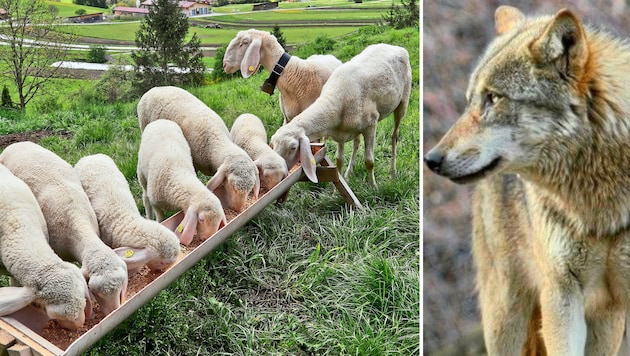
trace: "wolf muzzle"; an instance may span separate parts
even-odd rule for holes
[[[423,158],[425,163],[430,170],[435,173],[438,174],[442,175],[441,172],[442,163],[444,159],[444,155],[441,153],[435,150],[431,150]]]

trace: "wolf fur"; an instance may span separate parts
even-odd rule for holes
[[[572,11],[564,9],[551,16],[527,17],[514,7],[500,6],[495,14],[497,36],[489,45],[471,76],[466,95],[468,104],[464,113],[436,146],[425,155],[425,162],[431,170],[458,183],[478,182],[473,199],[473,249],[485,342],[489,355],[516,355],[534,348],[552,355],[614,355],[627,345],[624,335],[630,288],[630,44],[607,33],[584,25]]]

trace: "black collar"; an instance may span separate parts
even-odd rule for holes
[[[283,71],[291,56],[288,53],[284,52],[279,60],[268,77],[263,84],[260,89],[267,93],[271,96],[273,94],[277,81],[279,77]]]

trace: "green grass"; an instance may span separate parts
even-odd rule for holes
[[[52,5],[56,7],[59,11],[57,16],[65,18],[66,17],[77,16],[76,12],[78,9],[82,9],[86,10],[86,14],[98,13],[101,12],[105,15],[111,14],[111,10],[95,7],[80,5],[73,4],[71,0],[61,0],[57,1],[45,1],[48,5]]]
[[[269,22],[273,24],[275,22],[281,23],[285,22],[292,23],[301,23],[335,21],[346,21],[361,20],[365,21],[380,20],[382,15],[387,10],[346,10],[334,11],[326,10],[284,9],[279,10],[258,12],[252,12],[241,14],[233,14],[216,17],[210,17],[202,19],[210,22],[231,23],[244,23]]]
[[[132,23],[124,23],[93,25],[86,26],[82,25],[74,25],[64,26],[64,29],[77,35],[83,37],[88,37],[104,39],[128,41],[132,43],[135,41],[135,34],[139,27],[139,23],[136,22]],[[288,42],[292,44],[310,41],[321,35],[327,35],[333,37],[342,36],[357,30],[357,28],[349,27],[325,27],[314,31],[313,28],[292,28],[282,29]],[[200,27],[189,27],[188,40],[194,32],[200,38],[202,45],[208,45],[227,44],[233,38],[240,29],[232,28],[212,29],[208,29]],[[271,31],[274,25],[259,27],[259,29]]]
[[[369,44],[385,42],[405,46],[409,51],[414,71],[414,84],[408,112],[401,125],[396,179],[390,179],[388,173],[392,118],[387,118],[379,124],[375,148],[377,189],[367,185],[362,148],[348,183],[365,207],[362,211],[348,208],[332,184],[299,183],[293,186],[285,203],[269,205],[225,242],[88,350],[87,355],[268,355],[346,355],[419,355],[420,280],[419,205],[419,29],[382,31],[373,26],[335,44],[332,53],[345,61]],[[68,88],[56,87],[59,101],[68,100],[61,109],[41,111],[35,108],[25,113],[0,110],[0,133],[46,128],[71,132],[72,138],[50,137],[40,143],[73,164],[84,155],[100,152],[111,155],[127,178],[139,207],[141,192],[135,174],[139,136],[135,107],[137,101],[112,105],[84,103],[81,99],[82,88],[90,82],[72,82]],[[238,115],[247,111],[258,115],[264,122],[269,136],[281,125],[282,117],[277,104],[277,93],[270,97],[258,88],[267,75],[259,74],[247,79],[239,78],[189,90],[222,116],[229,128]],[[312,44],[297,49],[306,57],[316,49]],[[334,157],[334,143],[328,143],[328,157]]]

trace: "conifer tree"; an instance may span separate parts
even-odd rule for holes
[[[135,64],[135,76],[134,83],[141,93],[155,86],[183,84],[202,84],[206,65],[202,61],[203,55],[200,48],[200,41],[195,33],[187,43],[185,39],[189,29],[188,17],[179,9],[179,0],[154,0],[153,5],[149,7],[149,13],[143,20],[136,34],[135,42],[139,49],[132,52],[131,56]]]

